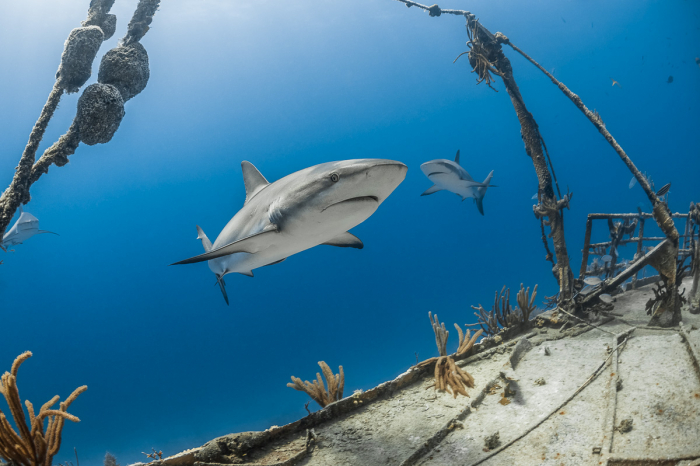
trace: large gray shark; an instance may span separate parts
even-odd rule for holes
[[[458,150],[454,162],[446,159],[437,159],[422,164],[421,169],[426,176],[435,184],[421,194],[422,196],[429,195],[442,190],[446,190],[461,196],[463,201],[467,198],[473,198],[481,215],[484,215],[483,206],[483,199],[488,187],[496,187],[496,185],[489,184],[494,172],[492,170],[482,183],[476,182],[460,164],[460,151]]]
[[[24,212],[22,207],[20,205],[20,215],[15,223],[3,236],[2,241],[0,241],[0,248],[4,249],[9,246],[21,244],[28,239],[38,234],[50,233],[57,235],[57,233],[39,229],[39,220],[30,213]]]
[[[253,277],[253,269],[281,262],[292,255],[321,244],[362,249],[364,243],[347,231],[365,221],[405,178],[407,167],[400,162],[380,159],[357,159],[319,164],[291,174],[271,184],[251,163],[245,161],[241,164],[246,193],[245,205],[235,214],[212,244],[201,228],[197,226],[198,234],[206,253],[175,263],[185,264],[208,261],[228,305],[228,299],[223,278],[228,273],[238,273]]]

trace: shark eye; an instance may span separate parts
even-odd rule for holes
[[[339,175],[336,173],[332,173],[330,176],[330,180],[335,183],[336,182],[339,180]]]

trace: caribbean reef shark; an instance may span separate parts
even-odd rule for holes
[[[12,227],[4,234],[1,242],[0,243],[0,248],[4,249],[9,246],[21,244],[28,239],[38,234],[49,233],[57,235],[57,233],[39,229],[39,220],[31,214],[23,211],[22,207],[20,205],[20,216]]]
[[[208,261],[210,270],[215,273],[226,303],[229,303],[223,277],[232,272],[253,277],[253,269],[281,262],[290,256],[321,244],[342,247],[364,248],[361,240],[347,231],[368,219],[404,179],[407,171],[407,166],[397,161],[378,159],[359,159],[325,163],[304,169],[271,183],[250,163],[246,161],[241,163],[246,195],[244,206],[235,214],[212,244],[201,228],[197,226],[198,236],[206,252],[172,265]]]
[[[422,164],[421,169],[426,176],[435,184],[421,194],[422,196],[429,195],[442,190],[446,190],[461,196],[463,201],[467,198],[473,198],[481,215],[484,215],[483,206],[483,199],[488,187],[496,187],[498,186],[489,184],[494,172],[492,170],[482,183],[476,182],[460,164],[460,153],[458,149],[454,162],[446,159],[437,159]]]

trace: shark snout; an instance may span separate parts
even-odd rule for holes
[[[396,188],[404,179],[408,168],[403,163],[391,160],[377,159],[358,159],[343,162],[343,167],[333,167],[333,173],[338,175],[337,179],[328,195],[324,192],[322,196],[323,203],[320,212],[327,218],[333,217],[340,221],[353,223],[349,228],[360,223],[370,216],[377,208]]]
[[[407,171],[407,166],[401,162],[390,160],[378,159],[380,160],[373,160],[368,163],[368,167],[365,173],[365,178],[364,183],[367,183],[367,188],[371,191],[371,195],[375,196],[380,203],[391,194],[405,178]]]

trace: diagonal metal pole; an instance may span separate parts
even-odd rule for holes
[[[571,197],[570,193],[558,199],[553,190],[552,176],[543,151],[542,138],[533,115],[528,111],[513,75],[511,64],[501,49],[500,32],[494,35],[480,23],[472,13],[464,10],[442,9],[437,5],[428,6],[409,0],[397,0],[409,7],[415,7],[427,11],[431,17],[438,17],[444,14],[462,16],[466,19],[468,31],[471,31],[473,42],[477,42],[481,45],[488,63],[487,70],[492,66],[502,79],[515,110],[521,126],[521,133],[527,154],[532,160],[539,181],[539,204],[533,208],[537,218],[547,218],[545,222],[550,228],[550,236],[554,245],[556,261],[553,271],[559,283],[559,303],[563,304],[571,301],[573,293],[573,275],[565,242],[562,209],[567,208]]]

